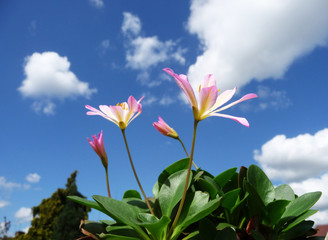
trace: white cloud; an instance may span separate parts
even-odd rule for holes
[[[273,108],[277,110],[277,109],[286,108],[290,106],[292,104],[290,99],[288,97],[286,91],[282,90],[273,90],[268,87],[260,85],[259,87],[258,85],[257,95],[259,96],[259,100],[258,102],[259,106],[259,110],[264,110],[268,108]]]
[[[40,181],[41,177],[41,176],[36,173],[31,173],[26,176],[26,180],[31,183],[36,183]]]
[[[166,106],[171,104],[175,102],[176,100],[173,98],[169,96],[164,96],[160,99],[159,104],[162,105],[166,105]]]
[[[258,162],[269,177],[269,178],[282,180],[288,182],[298,181],[322,174],[328,169],[328,128],[316,132],[314,135],[306,134],[302,134],[292,138],[288,138],[284,135],[278,135],[261,146],[261,151],[257,150],[254,151],[254,159]]]
[[[200,41],[203,52],[197,58],[195,63],[189,67],[188,74],[193,86],[197,87],[202,78],[209,73],[213,73],[218,80],[218,87],[223,90],[237,86],[241,87],[253,79],[262,80],[269,78],[281,78],[294,60],[313,50],[316,46],[326,46],[328,36],[328,0],[315,0],[311,1],[305,0],[269,0],[265,1],[257,0],[234,1],[228,0],[192,0],[190,8],[191,12],[187,26],[190,33],[196,34]]]
[[[104,4],[103,0],[89,0],[90,4],[95,7],[100,9],[101,8],[105,7],[104,6]]]
[[[32,212],[31,208],[22,207],[14,214],[16,215],[14,215],[17,221],[17,222],[21,224],[22,223],[31,221],[33,219]]]
[[[10,204],[10,202],[6,201],[0,199],[0,208],[2,208]]]
[[[1,176],[0,177],[0,189],[11,190],[15,188],[20,188],[21,186],[21,184],[16,183],[12,182],[8,182],[5,177]]]
[[[110,45],[110,43],[109,39],[106,39],[102,41],[101,42],[97,50],[98,50],[99,55],[105,55],[109,49]]]
[[[144,98],[142,101],[142,105],[144,106],[148,106],[153,104],[158,101],[158,98],[153,95],[152,94],[148,92],[145,92],[141,95],[145,97]]]
[[[132,34],[136,35],[140,33],[141,29],[141,23],[140,19],[136,16],[128,12],[124,12],[123,15],[123,21],[121,29],[124,34]]]
[[[80,81],[70,69],[70,63],[66,57],[61,57],[55,52],[49,52],[37,53],[37,52],[26,58],[24,70],[26,77],[23,81],[21,86],[18,89],[21,94],[25,97],[34,99],[35,101],[32,106],[35,111],[44,113],[49,115],[54,114],[55,105],[53,100],[58,99],[63,100],[67,98],[73,98],[81,96],[88,98],[98,90],[94,89],[90,89],[88,83]]]
[[[141,76],[148,75],[148,78],[143,78],[140,82],[141,84],[146,85],[150,87],[159,85],[162,81],[148,81],[149,77],[149,72],[151,68],[157,66],[158,64],[166,62],[172,60],[180,64],[185,64],[185,59],[183,55],[185,54],[186,50],[177,46],[177,41],[170,40],[162,41],[156,36],[145,37],[140,35],[141,27],[141,22],[139,18],[131,13],[125,12],[122,27],[122,31],[126,37],[127,42],[126,47],[126,55],[127,67],[136,70],[141,71],[138,77],[139,81]]]

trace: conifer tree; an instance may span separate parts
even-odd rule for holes
[[[83,236],[79,229],[79,224],[82,219],[87,219],[90,208],[80,205],[66,198],[69,196],[74,196],[85,197],[77,191],[76,180],[77,171],[74,171],[68,179],[66,185],[66,189],[59,188],[56,192],[52,194],[50,198],[43,199],[40,205],[32,208],[33,218],[31,225],[27,233],[18,237],[17,240],[65,240],[76,239]]]

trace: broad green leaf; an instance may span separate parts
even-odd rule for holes
[[[317,212],[319,211],[317,210],[309,210],[307,211],[298,217],[290,223],[288,225],[282,232],[286,232],[287,231],[301,222]]]
[[[116,222],[111,220],[101,220],[99,221],[107,225],[111,225],[116,224]]]
[[[214,239],[217,240],[237,240],[237,235],[234,229],[230,227],[227,227],[220,231],[218,231]]]
[[[189,158],[186,158],[179,160],[175,162],[166,168],[164,170],[159,176],[158,179],[159,189],[161,188],[162,184],[166,181],[168,177],[174,173],[175,173],[182,170],[188,169],[189,162]]]
[[[275,190],[273,185],[269,179],[266,175],[259,167],[255,165],[251,165],[248,169],[247,174],[247,180],[254,188],[262,200],[265,205],[266,205],[273,201],[275,197]]]
[[[196,189],[201,191],[206,192],[209,194],[211,199],[214,199],[216,196],[218,192],[218,190],[216,186],[211,182],[202,178],[200,178],[195,182]]]
[[[182,240],[197,239],[199,238],[195,237],[199,235],[199,231],[198,230],[193,232],[192,232],[187,235],[186,237],[182,238]]]
[[[145,239],[150,239],[140,226],[135,222],[137,222],[137,218],[140,211],[138,208],[126,203],[119,201],[115,199],[97,195],[93,195],[93,199],[108,212],[108,215],[118,222],[124,223],[125,224],[133,228],[141,236]]]
[[[160,219],[151,214],[145,213],[140,213],[139,215],[139,219],[143,222],[138,224],[145,228],[150,232],[153,237],[154,240],[158,240],[165,239],[165,235],[167,227],[171,220],[166,216],[162,216],[162,218]]]
[[[231,209],[234,207],[239,196],[240,188],[233,190],[225,194],[221,206],[229,210],[230,214],[231,213]]]
[[[138,191],[134,190],[128,190],[124,193],[123,198],[123,199],[126,198],[133,198],[142,199],[140,193]]]
[[[128,226],[109,226],[105,229],[107,229],[108,233],[104,233],[99,235],[99,236],[101,239],[118,240],[140,240],[140,236],[136,233],[134,229]]]
[[[314,222],[312,221],[303,221],[292,228],[285,232],[281,232],[278,236],[278,240],[292,240],[296,239],[301,236],[306,234],[307,232],[311,230],[314,224]]]
[[[177,236],[187,227],[193,223],[198,221],[202,219],[219,207],[220,203],[222,200],[222,198],[219,198],[209,201],[209,197],[207,193],[204,193],[200,191],[196,191],[194,195],[193,199],[190,205],[185,205],[180,217],[178,223],[173,231],[172,238],[173,239]]]
[[[264,221],[266,225],[273,226],[279,222],[281,218],[281,217],[285,211],[286,207],[290,202],[291,201],[285,200],[277,200],[272,202],[267,205],[267,215]]]
[[[226,184],[232,177],[236,172],[237,168],[233,168],[229,169],[221,173],[217,176],[214,179],[214,180],[222,189]]]
[[[311,193],[307,193],[297,198],[290,202],[288,206],[287,205],[286,210],[282,216],[282,218],[297,217],[303,213],[308,210],[318,201],[321,196],[321,192],[309,192]]]
[[[267,211],[265,206],[261,198],[258,193],[252,185],[247,181],[246,184],[246,189],[249,195],[247,199],[248,207],[249,212],[250,216],[258,215],[261,217],[259,218],[263,218],[267,215]]]
[[[92,201],[76,196],[67,196],[67,198],[73,201],[78,203],[89,207],[95,209],[104,213],[107,215],[108,213],[105,209],[96,202]]]
[[[295,194],[293,190],[289,185],[285,184],[281,185],[279,185],[279,186],[275,188],[275,199],[278,200],[289,200],[291,201],[295,199]]]
[[[184,189],[188,170],[182,170],[177,172],[176,172],[169,176],[164,183],[161,188],[159,194],[159,202],[162,213],[165,216],[170,217],[173,209],[181,199],[183,194]],[[191,181],[192,177],[193,176],[190,176],[188,185],[188,187]]]
[[[122,201],[123,202],[133,206],[138,207],[141,212],[148,212],[149,210],[148,206],[147,205],[144,201],[145,200],[142,200],[138,198],[123,198]]]

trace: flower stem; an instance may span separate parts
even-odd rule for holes
[[[128,145],[125,134],[125,129],[122,129],[122,132],[124,140],[126,147],[130,162],[133,172],[140,189],[142,193],[146,203],[152,215],[153,214],[154,216],[154,213],[147,198],[145,193],[140,182],[135,169],[131,156]]]
[[[191,166],[192,166],[195,143],[197,127],[199,121],[197,120],[194,121],[194,125],[193,136],[192,145],[189,162],[187,175],[183,193],[182,199],[181,199],[179,207],[173,223],[172,222],[171,231],[172,232],[174,228],[177,223],[181,213],[183,207],[187,192],[188,188],[189,179],[191,174]]]
[[[177,139],[177,141],[178,139],[181,144],[187,156],[190,157],[181,139],[180,138],[179,136]],[[195,161],[192,161],[192,163],[196,169],[198,169],[197,165],[193,162]]]
[[[105,167],[106,175],[106,179],[107,187],[108,197],[111,198],[111,195],[109,185],[108,173],[108,169],[106,168]]]

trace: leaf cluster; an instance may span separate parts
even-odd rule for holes
[[[277,240],[309,239],[315,232],[312,221],[305,220],[317,211],[310,209],[321,196],[320,192],[308,193],[298,197],[288,185],[282,185],[275,187],[261,169],[255,165],[251,165],[248,169],[242,166],[238,173],[236,168],[228,169],[215,177],[205,170],[199,169],[192,171],[192,177],[189,182],[186,199],[179,220],[174,224],[175,218],[185,186],[189,158],[185,158],[174,163],[165,169],[160,175],[153,188],[154,197],[150,199],[155,215],[150,214],[145,202],[141,198],[140,193],[134,190],[128,190],[121,201],[98,195],[93,196],[94,201],[71,195],[69,199],[107,214],[113,220],[103,220],[99,222],[85,221],[82,227],[82,232],[94,239],[106,239],[129,240],[137,239],[154,240],[176,240],[199,239],[214,240],[218,239],[231,240]]]

